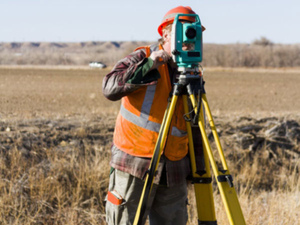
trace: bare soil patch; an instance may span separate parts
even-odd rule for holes
[[[101,91],[102,79],[109,71],[108,69],[102,70],[88,69],[62,69],[56,68],[52,69],[44,68],[0,68],[0,76],[1,82],[0,87],[1,105],[0,112],[3,118],[14,116],[45,116],[84,115],[89,116],[110,113],[117,113],[120,102],[110,102],[104,98]],[[300,81],[300,71],[288,71],[274,72],[274,70],[257,70],[259,71],[235,69],[213,70],[208,68],[205,72],[204,77],[206,84],[207,97],[209,101],[213,115],[220,116],[247,115],[252,117],[260,115],[270,116],[271,115],[298,115],[300,111],[300,102],[296,99],[300,94],[300,89],[298,85]]]

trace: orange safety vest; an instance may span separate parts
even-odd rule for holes
[[[117,118],[114,134],[114,144],[121,150],[133,156],[152,158],[159,131],[168,102],[169,93],[171,92],[172,88],[167,64],[164,64],[158,68],[161,77],[155,85],[145,85],[132,93],[122,98],[121,108]],[[188,152],[188,141],[186,123],[183,117],[184,112],[182,96],[179,96],[177,102],[171,122],[170,129],[164,149],[164,153],[169,160],[176,161],[185,157]],[[146,51],[146,57],[150,57],[150,46],[137,48],[139,49],[144,48]],[[163,48],[159,46],[161,50]]]

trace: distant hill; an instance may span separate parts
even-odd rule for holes
[[[101,61],[108,65],[112,66],[120,59],[131,52],[138,47],[153,44],[153,42],[138,41],[128,42],[109,42],[92,41],[88,42],[67,43],[63,42],[20,42],[0,43],[0,65],[29,65],[27,64],[36,65],[87,65],[91,61]]]
[[[104,63],[109,66],[113,66],[116,62],[130,53],[136,48],[140,46],[150,45],[155,42],[137,41],[122,41],[118,42],[110,41],[105,42],[101,41],[91,41],[87,42],[20,42],[0,43],[0,65],[88,65],[90,61],[99,61]],[[300,44],[289,45],[275,44],[265,38],[261,38],[250,44],[203,44],[203,61],[202,65],[207,66],[236,67],[300,67]]]
[[[154,42],[141,41],[121,42],[116,42],[112,41],[110,42],[94,41],[91,41],[87,42],[12,42],[6,43],[0,42],[0,46],[1,50],[9,49],[10,50],[16,50],[35,49],[46,48],[69,49],[73,49],[88,48],[93,47],[109,49],[122,49],[135,46],[139,46],[148,45],[154,43]]]

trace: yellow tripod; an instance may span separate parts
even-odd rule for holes
[[[199,70],[184,68],[178,78],[178,83],[175,83],[172,96],[169,100],[168,104],[159,133],[154,152],[146,177],[144,186],[133,225],[142,225],[145,214],[147,202],[151,192],[154,178],[160,159],[161,154],[163,150],[178,97],[182,96],[183,100],[189,144],[189,152],[191,161],[192,173],[197,205],[198,219],[198,224],[213,225],[217,224],[214,206],[211,174],[210,170],[209,161],[219,189],[228,218],[231,225],[246,225],[244,218],[233,184],[233,180],[228,168],[220,142],[207,100],[204,88],[204,82],[201,75],[199,77]],[[203,145],[203,152],[205,164],[205,171],[199,173],[196,168],[196,164],[192,134],[191,119],[189,115],[188,100],[188,95],[191,102],[195,116],[196,122],[200,128]],[[204,121],[204,116],[203,107],[207,116],[217,147],[222,164],[222,169],[218,168],[206,133]],[[196,98],[194,92],[198,93]]]

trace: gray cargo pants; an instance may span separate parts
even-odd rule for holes
[[[172,187],[168,187],[163,185],[157,185],[153,184],[151,195],[147,207],[147,214],[149,214],[150,225],[183,225],[187,223],[188,216],[187,215],[187,185],[184,181],[183,184]],[[143,181],[127,173],[115,169],[110,176],[110,179],[108,191],[116,191],[124,200],[122,204],[116,205],[107,200],[106,204],[106,222],[110,225],[129,225],[133,224],[137,208],[144,185]],[[146,217],[144,217],[144,222],[146,221]]]

